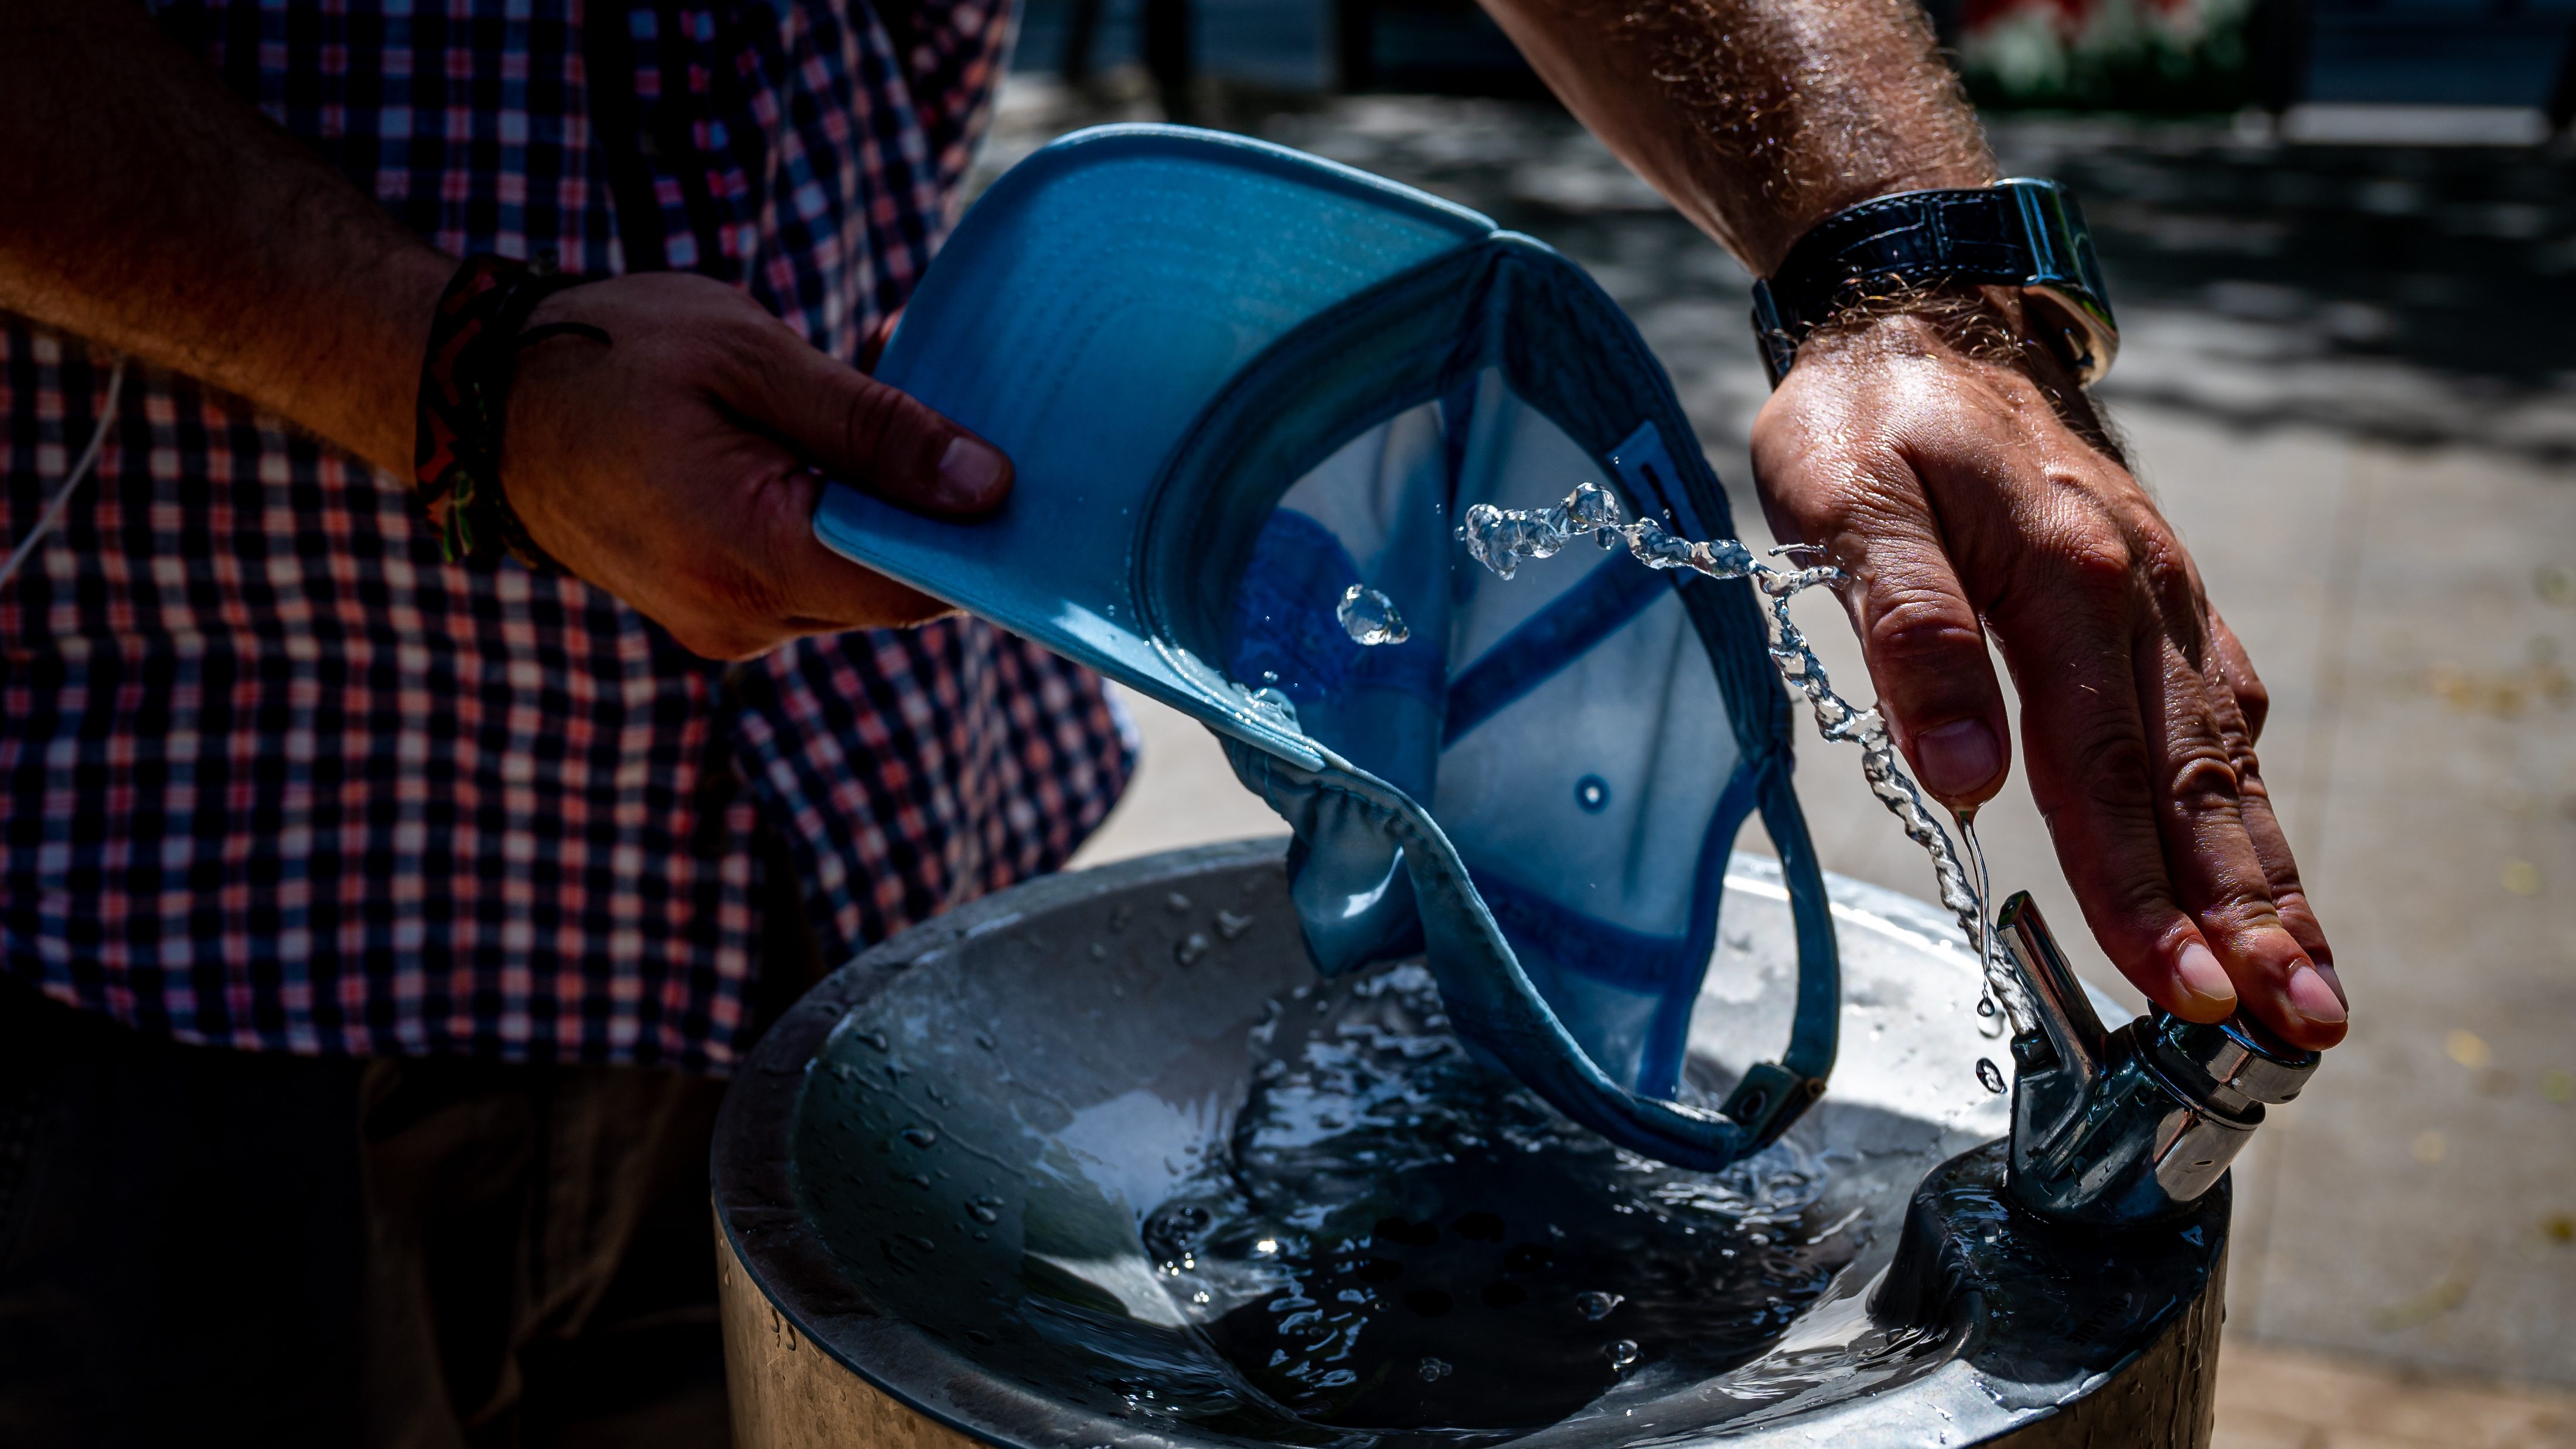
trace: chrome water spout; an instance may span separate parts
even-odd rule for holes
[[[1998,920],[2005,946],[2031,990],[2039,1027],[2012,1040],[2017,1070],[2008,1183],[2012,1199],[2036,1214],[2058,1220],[2108,1226],[2142,1223],[2178,1214],[2210,1191],[2262,1121],[2266,1106],[2294,1099],[2318,1064],[2319,1054],[2284,1045],[2241,1012],[2221,1024],[2190,1023],[2155,1009],[2114,1032],[2106,1032],[2027,892],[2008,900]]]

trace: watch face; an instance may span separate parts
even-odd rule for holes
[[[2108,369],[2118,347],[2117,330],[2090,235],[2075,195],[2054,182],[2018,177],[1998,184],[2016,202],[2033,265],[2023,289],[2063,336],[2065,359],[2087,384],[2098,380]]]
[[[2096,298],[2044,283],[2034,283],[2024,288],[2025,301],[2032,316],[2056,341],[2061,360],[2088,386],[2099,381],[2108,370],[2118,351],[2118,334],[2105,307]]]

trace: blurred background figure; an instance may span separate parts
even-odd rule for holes
[[[1943,0],[1934,14],[2008,172],[2059,177],[2083,196],[2123,325],[2122,357],[2100,392],[2274,691],[2265,770],[2352,989],[2370,1000],[2322,1087],[2282,1113],[2241,1164],[2219,1442],[2223,1449],[2576,1444],[2576,683],[2566,659],[2576,640],[2576,94],[2576,0]],[[1187,113],[1394,176],[1482,210],[1575,256],[1627,307],[1670,370],[1747,528],[1759,535],[1745,436],[1767,387],[1744,330],[1750,277],[1563,114],[1472,0],[1029,0],[1014,75],[979,166],[985,178],[1075,125]],[[1077,864],[1278,829],[1195,728],[1132,699],[1148,737],[1141,780]],[[1799,781],[1829,868],[1926,896],[1922,861],[1886,824],[1849,759],[1809,739]],[[2075,919],[2042,825],[2018,783],[1980,815],[2001,889],[2034,889],[2053,916]],[[1821,602],[1808,629],[1858,679],[1858,648]],[[2098,956],[2085,969],[2126,993]]]

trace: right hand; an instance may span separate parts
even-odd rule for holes
[[[1755,475],[1777,536],[1822,546],[1850,581],[1844,590],[1887,721],[1925,790],[1953,808],[1972,808],[2001,789],[2009,767],[2005,705],[1986,647],[1990,627],[2019,686],[2031,789],[2092,932],[2117,967],[2155,1003],[2191,1021],[2220,1021],[2240,1006],[2295,1046],[2322,1050],[2345,1037],[2348,1014],[2329,947],[2264,784],[2256,751],[2269,699],[2244,650],[2208,602],[2191,555],[2135,478],[2051,401],[2073,393],[2062,369],[2029,344],[2006,360],[1959,347],[1924,317],[1897,315],[1810,341],[1753,428]],[[2017,309],[1996,325],[2019,328]]]
[[[901,392],[823,354],[735,288],[688,273],[649,273],[588,283],[545,300],[530,323],[582,322],[605,330],[613,343],[560,335],[523,351],[509,399],[501,471],[509,499],[535,541],[576,576],[615,595],[664,626],[682,646],[710,659],[752,658],[798,635],[917,624],[948,612],[942,603],[830,552],[810,526],[824,472],[910,510],[966,518],[998,508],[1013,485],[1012,464],[998,449]]]

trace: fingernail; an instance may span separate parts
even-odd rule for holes
[[[2290,977],[2286,991],[2292,1009],[2302,1017],[2320,1024],[2342,1024],[2348,1019],[2347,1008],[2328,981],[2314,966],[2300,966]]]
[[[1981,720],[1967,719],[1944,724],[1915,736],[1914,750],[1923,778],[1921,783],[1935,795],[1947,798],[1968,795],[1992,781],[2004,763],[2000,744],[1990,727]]]
[[[2339,975],[2330,963],[2319,961],[2314,968],[2326,982],[2339,1002],[2343,1003],[2348,1010],[2349,1000],[2348,995],[2340,983]]]
[[[2195,998],[2194,1004],[2214,1013],[2233,1008],[2238,996],[2223,967],[2207,946],[2193,940],[2184,946],[2177,961],[2176,974],[2183,989]]]
[[[1000,501],[1000,486],[1010,467],[1002,453],[978,439],[962,434],[953,438],[939,459],[937,481],[931,501],[935,507],[954,512],[967,513],[986,511]]]

